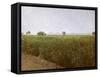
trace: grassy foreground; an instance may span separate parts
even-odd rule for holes
[[[21,46],[22,52],[23,53],[31,54],[32,55],[48,61],[54,63],[55,63],[60,66],[67,68],[82,67],[88,67],[95,66],[95,36],[91,35],[69,35],[61,36],[59,35],[55,36],[51,36],[49,35],[45,36],[29,35],[22,35],[22,42]]]

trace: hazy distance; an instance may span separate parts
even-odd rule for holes
[[[21,16],[22,20],[21,18],[22,24],[21,23],[22,27],[22,33],[27,33],[25,32],[30,31],[32,35],[33,34],[36,34],[41,31],[42,31],[50,35],[55,34],[60,35],[58,34],[62,34],[62,32],[66,32],[66,34],[90,34],[95,31],[95,11],[91,10],[83,10],[71,9],[67,9],[51,8],[35,7],[30,7],[22,6],[22,13],[21,11],[22,18]]]

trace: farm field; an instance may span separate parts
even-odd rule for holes
[[[22,40],[21,43],[21,50],[22,58],[21,56],[22,63],[21,61],[22,70],[32,70],[47,69],[51,69],[68,68],[84,67],[88,67],[95,66],[95,36],[93,35],[48,35],[44,36],[34,35],[22,35],[21,40]]]

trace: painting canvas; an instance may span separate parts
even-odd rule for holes
[[[64,6],[64,8],[58,5],[60,7],[56,7],[56,5],[52,6],[52,5],[48,7],[47,5],[42,7],[43,6],[37,6],[31,5],[25,4],[27,5],[21,5],[20,8],[20,19],[21,23],[20,24],[21,26],[20,31],[21,29],[20,36],[21,34],[20,41],[20,49],[21,47],[20,54],[20,65],[21,71],[25,71],[48,70],[56,70],[71,69],[84,68],[96,68],[97,65],[96,60],[97,55],[96,54],[96,37],[97,33],[96,28],[97,23],[96,18],[96,12],[94,8],[90,9],[87,6],[87,9],[81,8],[75,7],[77,8],[71,7],[70,9],[70,5],[68,8]]]

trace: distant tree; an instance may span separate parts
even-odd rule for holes
[[[92,35],[95,35],[95,32],[92,32]]]
[[[21,35],[24,35],[24,33],[21,33]]]
[[[46,33],[41,31],[42,32],[38,32],[37,35],[42,35],[42,36],[46,35]]]
[[[66,35],[66,32],[62,32],[62,35]]]
[[[26,34],[27,35],[31,34],[31,32],[29,31],[27,31]]]

